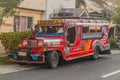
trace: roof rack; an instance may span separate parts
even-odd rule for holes
[[[85,10],[81,9],[80,9],[66,8],[64,9],[62,9],[58,12],[60,13],[56,13],[50,14],[50,18],[53,19],[92,19],[99,20],[103,20],[102,17],[102,15],[91,14],[87,14]]]

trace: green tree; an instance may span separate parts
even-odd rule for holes
[[[116,34],[120,34],[120,30],[119,32],[120,28],[120,7],[119,7],[114,11],[116,11],[114,15],[113,20],[116,25]]]
[[[13,16],[16,12],[15,8],[18,7],[18,6],[22,0],[0,0],[0,26],[3,22],[3,18],[6,17]]]
[[[116,24],[120,25],[120,8],[117,8],[114,16],[114,21]]]
[[[115,5],[116,3],[116,7],[113,17],[113,21],[116,25],[115,30],[117,35],[120,34],[120,0],[116,0]]]

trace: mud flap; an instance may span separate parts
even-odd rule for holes
[[[101,54],[102,55],[111,55],[111,51],[109,50],[104,50],[106,51],[102,51]]]

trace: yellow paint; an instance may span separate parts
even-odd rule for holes
[[[20,42],[19,47],[24,47]]]
[[[89,50],[90,46],[91,46],[92,40],[89,40],[85,41],[86,46],[85,44],[85,50]]]
[[[47,48],[44,48],[44,51],[47,51]]]

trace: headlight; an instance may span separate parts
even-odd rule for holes
[[[23,45],[26,46],[27,44],[27,40],[23,40]]]
[[[43,46],[43,41],[38,41],[38,46]]]

